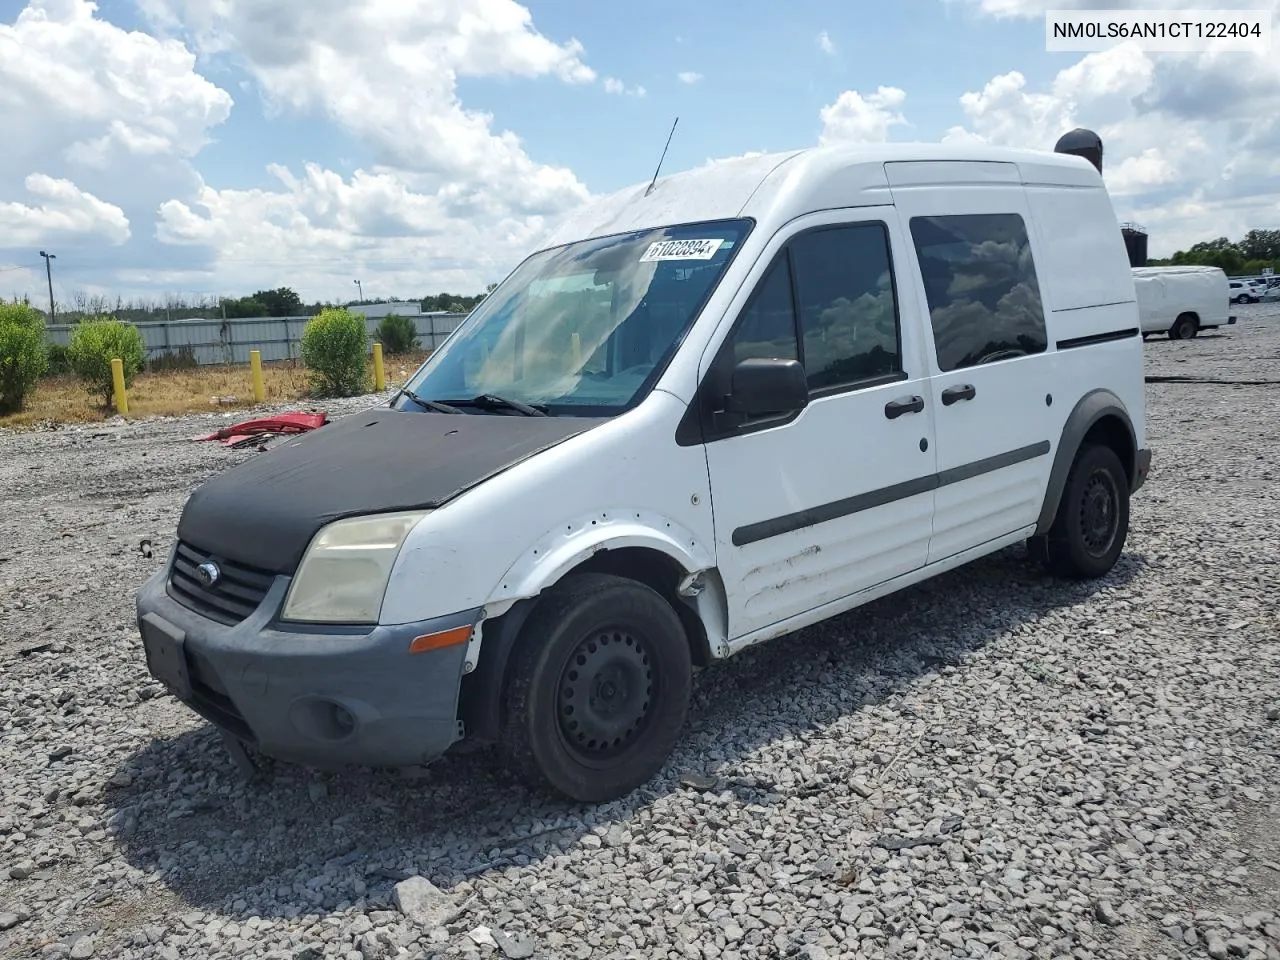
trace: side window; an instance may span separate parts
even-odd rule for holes
[[[746,359],[799,359],[791,286],[791,272],[785,250],[775,260],[761,281],[744,311],[732,336],[733,360],[735,364]]]
[[[898,321],[886,228],[881,222],[818,229],[798,235],[776,257],[743,312],[730,339],[734,364],[748,358],[798,359],[806,369],[810,390],[815,392],[876,377],[898,373],[902,370]]]
[[[790,246],[803,341],[803,359],[811,392],[902,372],[897,313],[887,231],[882,223],[868,223],[816,230],[796,237]]]
[[[939,368],[945,372],[1000,359],[1043,352],[1048,344],[1041,297],[1027,231],[1021,215],[1011,213],[913,217],[909,226],[920,264],[931,319]]]

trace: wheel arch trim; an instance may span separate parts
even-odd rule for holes
[[[1098,388],[1087,393],[1079,400],[1066,419],[1051,468],[1044,499],[1035,530],[1037,536],[1046,534],[1052,525],[1059,506],[1071,467],[1087,434],[1098,422],[1110,417],[1120,422],[1126,431],[1129,449],[1127,460],[1122,454],[1121,459],[1130,482],[1137,474],[1137,441],[1132,421],[1122,400],[1113,392],[1104,388]]]
[[[488,742],[499,737],[502,695],[508,665],[521,630],[545,591],[604,551],[640,549],[663,556],[682,572],[676,602],[686,608],[674,610],[683,622],[690,615],[701,624],[703,637],[690,637],[692,643],[704,643],[708,660],[729,656],[727,637],[727,597],[712,554],[686,526],[650,510],[599,510],[562,522],[529,547],[508,569],[493,590],[467,652],[468,666],[460,708],[467,735]]]

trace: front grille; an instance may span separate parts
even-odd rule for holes
[[[267,571],[211,556],[183,542],[178,542],[168,583],[170,595],[185,607],[223,624],[234,625],[243,621],[258,608],[272,584],[275,576]],[[197,569],[201,564],[211,560],[218,566],[221,575],[219,581],[211,587],[205,587],[198,578]]]

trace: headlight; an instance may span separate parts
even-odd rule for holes
[[[355,517],[336,521],[323,528],[311,542],[292,581],[281,617],[289,621],[376,624],[392,567],[409,532],[430,511],[414,511]]]

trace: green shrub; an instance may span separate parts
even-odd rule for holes
[[[0,313],[0,414],[13,413],[21,410],[27,395],[42,375],[47,363],[44,340],[43,321],[38,328]]]
[[[385,352],[393,355],[407,353],[417,348],[417,336],[416,325],[412,317],[390,313],[382,320],[377,329],[377,335],[383,346]]]
[[[44,376],[62,376],[71,372],[68,359],[68,348],[60,343],[49,342],[46,349],[47,364]]]
[[[301,358],[308,369],[312,393],[317,396],[352,396],[366,392],[369,386],[368,365],[369,340],[364,315],[352,313],[345,308],[329,308],[322,311],[307,322],[301,341]]]
[[[45,315],[28,304],[17,301],[10,302],[0,301],[0,324],[7,323],[13,323],[39,331],[43,340],[45,325]]]
[[[72,332],[67,353],[69,366],[76,376],[85,382],[91,394],[102,397],[104,406],[110,406],[112,401],[113,383],[111,360],[121,359],[126,387],[130,386],[143,367],[146,351],[142,336],[135,326],[116,320],[95,319],[78,324]]]

